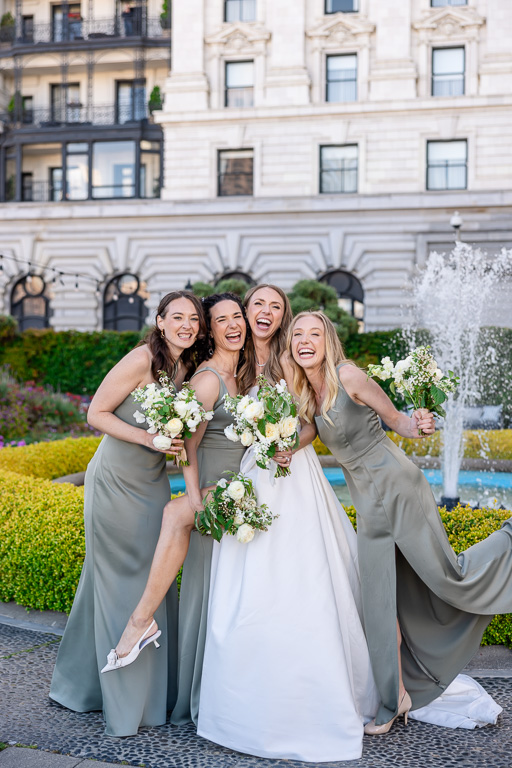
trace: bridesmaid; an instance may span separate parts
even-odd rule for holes
[[[375,721],[364,728],[371,735],[386,733],[398,715],[425,706],[439,696],[477,651],[483,632],[494,614],[512,612],[512,519],[505,522],[500,530],[456,557],[450,545],[429,486],[423,474],[387,436],[380,426],[378,416],[403,437],[419,437],[419,429],[430,435],[434,430],[432,415],[423,410],[415,411],[410,418],[398,412],[378,385],[346,359],[332,322],[320,312],[305,312],[294,318],[287,341],[295,365],[294,388],[300,399],[299,414],[308,421],[316,421],[319,436],[341,465],[357,512],[359,558],[365,627],[375,679],[382,701]]]
[[[227,471],[238,472],[245,448],[241,444],[228,441],[223,430],[233,419],[223,408],[224,394],[237,395],[237,373],[240,355],[248,331],[241,299],[233,294],[225,293],[206,297],[203,302],[209,334],[206,345],[209,360],[199,366],[193,378],[197,398],[207,410],[214,410],[214,419],[201,425],[185,445],[190,466],[183,469],[188,494],[175,499],[165,506],[160,536],[144,593],[131,617],[116,649],[117,663],[113,663],[112,670],[123,668],[123,660],[132,650],[141,636],[151,625],[158,609],[183,563],[179,612],[179,638],[178,695],[171,722],[178,725],[197,720],[206,628],[212,548],[212,539],[194,531],[195,511],[202,509],[202,500],[208,489]],[[109,677],[124,677],[131,669]],[[119,701],[120,708],[126,706],[125,702]]]
[[[206,332],[201,304],[195,296],[181,290],[166,294],[158,307],[155,327],[143,343],[129,353],[108,373],[91,402],[88,414],[89,424],[106,434],[86,472],[84,512],[85,520],[86,558],[72,609],[60,647],[50,689],[50,700],[75,711],[84,712],[103,709],[107,734],[118,737],[134,735],[141,725],[160,725],[166,722],[166,712],[176,701],[177,607],[177,589],[171,590],[157,615],[159,624],[167,628],[158,657],[153,649],[144,655],[143,663],[126,671],[123,676],[99,676],[112,638],[121,632],[128,612],[141,593],[148,575],[162,520],[162,510],[170,497],[165,452],[179,454],[184,443],[176,439],[169,451],[160,452],[154,448],[151,435],[137,423],[134,414],[139,409],[131,394],[135,388],[157,381],[159,371],[164,370],[179,386],[194,370],[194,345],[199,335]]]

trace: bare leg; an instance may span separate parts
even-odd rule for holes
[[[174,499],[167,504],[164,509],[161,529],[146,587],[138,604],[130,618],[117,646],[116,651],[120,658],[127,655],[153,620],[153,615],[163,600],[185,559],[188,550],[191,532],[194,526],[195,515],[189,503],[188,496],[184,495]],[[207,494],[205,489],[201,495]]]

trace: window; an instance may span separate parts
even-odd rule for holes
[[[431,0],[431,7],[459,6],[463,6],[467,5],[467,0]]]
[[[53,167],[49,169],[49,187],[50,189],[49,200],[53,202],[58,202],[62,200],[62,184],[63,176],[61,167]]]
[[[104,142],[95,142],[93,146],[92,169],[92,195],[93,199],[131,197],[135,197],[135,172],[136,168],[135,141],[125,141],[113,142],[106,141]]]
[[[147,110],[145,86],[145,81],[134,80],[132,81],[117,81],[116,86],[117,90],[116,97],[116,123],[123,124],[135,121],[139,121],[147,117]]]
[[[458,47],[456,48],[445,48],[433,49],[432,58],[432,96],[458,96],[464,94],[465,56],[465,51],[464,47]]]
[[[34,115],[33,110],[33,96],[23,96],[22,99],[22,122],[25,124],[32,124]]]
[[[147,315],[145,300],[149,297],[145,283],[141,283],[137,276],[129,273],[125,273],[112,279],[106,286],[103,304],[104,315],[103,326],[105,330],[127,331],[132,330],[138,331],[142,328]]]
[[[22,172],[22,201],[27,202],[33,201],[33,172]]]
[[[161,141],[148,141],[142,140],[140,145],[141,151],[140,182],[140,198],[156,198],[160,197],[161,178]]]
[[[49,309],[50,295],[42,276],[27,274],[15,283],[11,295],[11,305],[10,314],[18,320],[20,332],[30,328],[43,329],[49,327],[50,307]]]
[[[67,84],[51,84],[51,118],[52,122],[63,123],[76,123],[80,122],[81,118],[80,87],[78,83],[71,83]]]
[[[342,146],[322,146],[320,149],[320,193],[353,193],[357,192],[358,160],[358,149],[357,145],[346,145]]]
[[[28,44],[32,44],[34,41],[34,15],[26,16],[22,16],[22,42]]]
[[[248,22],[256,20],[256,0],[225,0],[225,13],[224,17],[226,22],[234,22],[239,21]]]
[[[356,276],[351,273],[341,269],[331,269],[318,279],[319,281],[328,285],[334,288],[338,295],[338,305],[358,320],[361,328],[364,315],[364,290],[360,281]]]
[[[226,196],[253,195],[253,149],[247,149],[245,150],[228,150],[219,152],[218,161],[218,196]]]
[[[349,54],[347,55],[331,55],[327,56],[327,69],[326,100],[329,102],[348,102],[357,100],[357,54]]]
[[[254,86],[253,73],[254,66],[252,61],[245,61],[241,62],[226,62],[225,75],[225,107],[252,107]]]
[[[71,3],[66,6],[62,6],[58,5],[52,6],[52,41],[57,42],[79,39],[82,39],[82,23],[80,3]]]
[[[328,14],[340,12],[357,12],[359,9],[359,0],[325,0],[325,13]]]
[[[428,141],[427,146],[427,190],[442,190],[467,189],[467,141],[462,139],[457,141]]]
[[[66,149],[66,198],[69,200],[84,200],[88,199],[89,178],[89,144],[85,143],[68,143]]]
[[[139,36],[144,33],[143,16],[143,8],[141,2],[123,2],[122,5],[121,17],[122,21],[122,34],[127,37],[135,36]]]

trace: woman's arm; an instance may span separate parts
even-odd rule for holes
[[[389,427],[403,437],[416,438],[434,433],[435,427],[433,415],[427,409],[421,409],[414,411],[411,417],[397,410],[387,395],[376,382],[368,378],[365,372],[353,365],[344,365],[339,370],[339,378],[348,395],[358,404],[366,405],[373,409]],[[420,435],[420,428],[424,434]]]
[[[126,423],[114,414],[115,410],[133,390],[140,386],[144,386],[153,380],[151,369],[151,355],[148,346],[140,346],[130,352],[110,370],[100,385],[90,404],[87,415],[88,423],[97,430],[121,440],[142,445],[157,451],[152,442],[153,435],[148,434],[146,429],[139,428]],[[175,439],[171,448],[161,452],[168,453],[179,453],[183,445],[183,441]]]
[[[189,466],[183,468],[183,473],[190,505],[194,512],[203,509],[201,487],[199,481],[199,473],[197,457],[197,451],[206,430],[208,422],[202,422],[197,428],[196,432],[192,433],[192,437],[185,440],[185,445]],[[202,403],[206,411],[212,410],[215,403],[218,399],[220,389],[218,377],[212,372],[207,370],[203,371],[199,370],[191,383],[195,391],[197,399]]]

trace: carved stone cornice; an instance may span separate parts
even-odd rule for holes
[[[355,16],[343,14],[341,17],[337,15],[331,18],[324,20],[314,28],[306,31],[307,37],[311,39],[315,50],[338,49],[341,47],[352,47],[355,45],[359,46],[363,43],[368,41],[369,37],[375,30],[375,25],[359,15]]]
[[[480,29],[485,23],[485,18],[480,15],[472,8],[466,7],[446,7],[428,12],[420,21],[413,24],[413,28],[420,34],[420,38],[424,40],[441,40],[448,43],[451,38],[469,37],[471,40],[477,37]]]
[[[210,35],[205,38],[205,43],[209,46],[213,47],[225,54],[248,53],[253,53],[264,48],[271,37],[271,33],[262,24],[256,23],[246,23],[236,22],[234,23],[226,23],[216,32]]]

